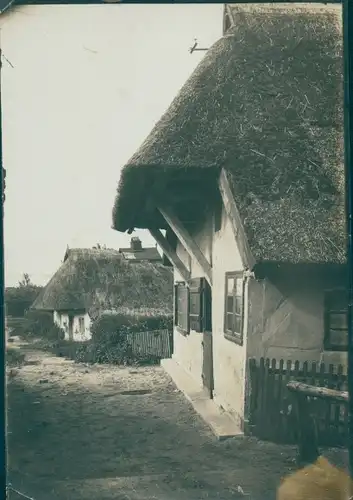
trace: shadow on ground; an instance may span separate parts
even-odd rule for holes
[[[35,499],[106,500],[172,500],[233,499],[246,497],[255,500],[273,500],[281,477],[293,469],[294,448],[259,442],[253,439],[217,441],[168,378],[161,368],[138,369],[130,370],[124,381],[109,385],[105,368],[97,372],[102,381],[95,387],[87,387],[86,379],[94,368],[86,368],[74,363],[70,364],[70,376],[65,374],[65,367],[49,357],[36,359],[33,353],[22,368],[8,381],[8,419],[10,433],[8,437],[9,461],[9,479],[16,488]],[[72,378],[75,371],[79,372],[78,382],[74,383]],[[147,376],[153,381],[146,387]],[[127,373],[120,369],[120,375]]]

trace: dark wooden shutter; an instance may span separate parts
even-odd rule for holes
[[[202,311],[202,315],[203,331],[212,332],[212,291],[210,286],[208,282],[203,278],[203,284]]]
[[[178,319],[178,284],[174,284],[174,325],[177,325]]]
[[[204,281],[203,278],[192,279],[189,283],[190,297],[190,307],[189,311],[190,325],[190,329],[199,332],[203,332],[202,318],[203,314],[202,299],[203,285]]]

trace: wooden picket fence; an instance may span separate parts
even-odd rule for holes
[[[128,342],[131,344],[132,350],[134,353],[149,357],[147,356],[156,357],[162,359],[171,358],[173,351],[173,335],[171,331],[167,329],[160,330],[137,332],[131,333],[127,335]]]
[[[259,361],[254,359],[249,359],[250,388],[249,421],[251,433],[255,435],[261,439],[284,443],[297,443],[297,422],[293,397],[286,385],[291,380],[296,380],[312,385],[345,391],[347,387],[347,376],[342,365],[338,366],[304,362],[294,361],[280,361],[261,358]],[[345,446],[348,441],[347,431],[348,425],[348,410],[347,405],[310,397],[310,412],[315,419],[317,425],[319,446]]]

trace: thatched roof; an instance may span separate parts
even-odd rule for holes
[[[89,312],[91,317],[95,317],[100,311],[110,309],[114,310],[123,307],[131,309],[152,308],[158,308],[170,313],[173,309],[173,278],[171,270],[159,264],[153,264],[149,262],[130,264],[116,250],[80,249],[71,249],[66,252],[64,262],[45,287],[33,304],[31,308],[41,310],[84,310]]]
[[[343,78],[341,6],[293,5],[287,4],[245,5],[231,6],[235,24],[209,51],[149,136],[123,169],[113,212],[113,227],[123,232],[131,227],[146,227],[154,221],[147,218],[147,207],[153,206],[154,186],[163,186],[163,180],[178,170],[186,176],[199,172],[200,188],[207,172],[226,169],[253,254],[258,261],[317,262],[341,262],[345,260],[344,173],[343,146]],[[144,208],[138,200],[148,200]]]

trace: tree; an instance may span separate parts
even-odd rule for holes
[[[24,273],[22,280],[20,280],[17,287],[9,287],[5,289],[5,299],[7,314],[10,316],[19,317],[23,317],[26,311],[32,304],[38,295],[42,288],[33,284],[28,273]]]
[[[24,273],[21,281],[19,281],[19,287],[34,287],[34,286],[31,281],[31,279],[28,273]]]

